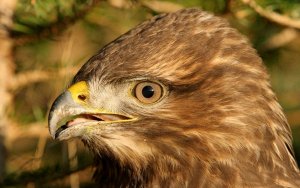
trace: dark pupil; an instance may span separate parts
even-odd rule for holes
[[[154,95],[154,91],[153,87],[149,86],[145,86],[142,90],[142,93],[145,98],[150,98]]]

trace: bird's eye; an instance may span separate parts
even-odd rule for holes
[[[138,83],[134,89],[134,94],[137,99],[141,102],[147,104],[155,103],[156,102],[161,98],[163,93],[162,86],[156,83],[152,82],[140,82],[142,83]]]

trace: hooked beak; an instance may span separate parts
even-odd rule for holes
[[[73,85],[66,91],[57,97],[52,106],[49,113],[48,122],[49,129],[51,136],[55,139],[63,140],[68,139],[74,137],[80,137],[87,133],[90,127],[102,125],[108,125],[114,123],[118,123],[131,121],[135,120],[135,118],[116,113],[109,112],[107,109],[99,109],[93,108],[89,106],[89,90],[86,82],[84,80]]]

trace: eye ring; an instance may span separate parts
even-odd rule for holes
[[[134,96],[141,102],[145,104],[152,104],[158,101],[163,95],[163,87],[159,84],[154,82],[144,81],[146,82],[141,82],[136,85],[133,92]]]

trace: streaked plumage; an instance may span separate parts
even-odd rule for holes
[[[299,171],[293,155],[290,127],[270,86],[269,79],[261,59],[245,38],[232,28],[222,19],[196,9],[186,9],[173,13],[159,15],[141,24],[106,46],[94,56],[81,68],[72,81],[72,86],[54,102],[49,117],[49,128],[52,136],[62,140],[78,136],[95,155],[95,165],[97,169],[94,175],[96,182],[103,187],[300,187]],[[162,91],[159,99],[153,103],[147,104],[138,99],[136,93],[138,83],[153,83]]]

